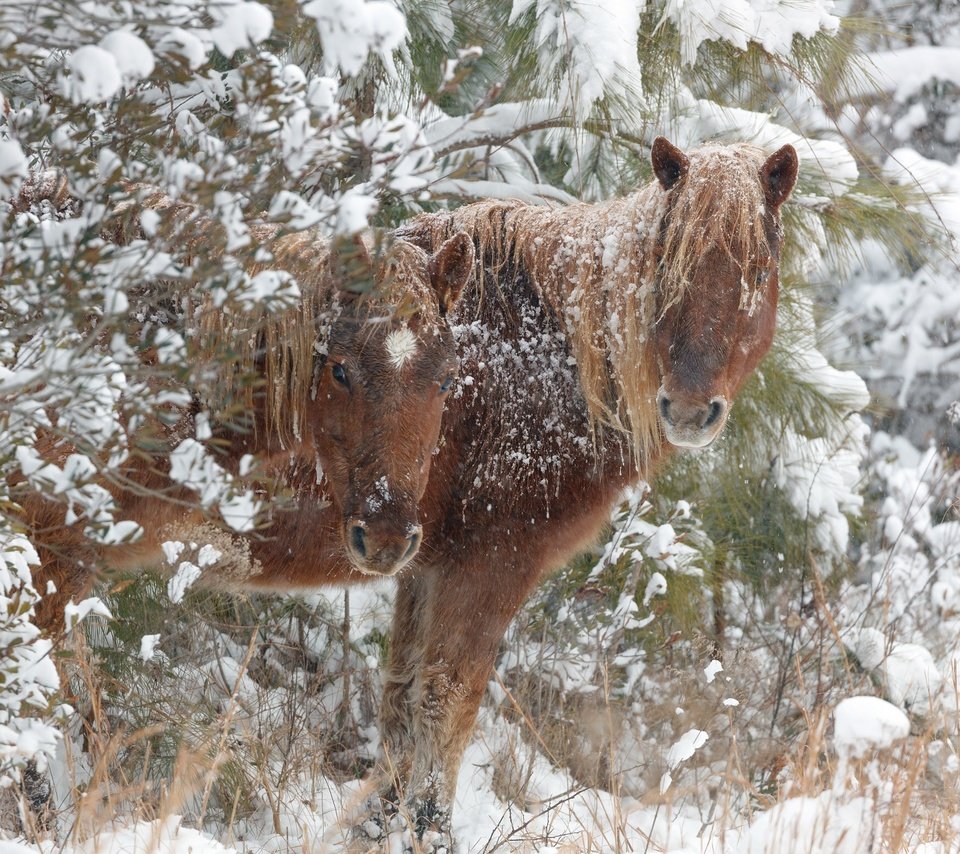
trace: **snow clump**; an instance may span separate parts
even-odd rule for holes
[[[860,758],[872,750],[886,749],[908,736],[910,729],[909,721],[904,712],[887,701],[872,696],[858,696],[842,700],[834,710],[835,731],[833,740],[836,751],[841,758]]]

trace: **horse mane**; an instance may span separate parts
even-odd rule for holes
[[[525,276],[547,304],[564,321],[594,435],[598,426],[607,426],[628,438],[634,464],[641,472],[664,443],[655,406],[660,377],[651,335],[659,312],[685,298],[699,258],[715,247],[736,259],[743,269],[743,299],[749,299],[754,277],[748,273],[768,259],[770,250],[764,225],[764,197],[759,175],[765,154],[751,145],[706,145],[689,152],[689,170],[668,193],[655,181],[625,198],[598,204],[579,203],[563,208],[533,206],[515,201],[488,200],[462,207],[443,217],[426,215],[400,231],[413,239],[426,228],[432,245],[456,230],[465,230],[477,244],[479,287],[502,287],[506,276]]]

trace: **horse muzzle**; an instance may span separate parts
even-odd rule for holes
[[[728,401],[723,396],[715,396],[708,399],[682,392],[669,393],[661,386],[657,396],[658,413],[665,436],[670,443],[679,448],[690,449],[703,448],[712,443],[722,431],[725,426],[730,407]]]
[[[344,541],[348,557],[354,568],[363,573],[378,576],[389,576],[395,574],[417,554],[422,540],[422,528],[418,523],[399,526],[382,521],[355,517],[345,521]]]

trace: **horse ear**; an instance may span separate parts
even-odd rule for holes
[[[467,283],[471,280],[474,269],[475,252],[472,239],[464,232],[460,232],[444,242],[435,254],[429,260],[429,271],[431,283],[437,294],[441,313],[445,315],[452,309]]]
[[[653,143],[651,151],[651,160],[654,172],[663,190],[669,190],[675,186],[686,173],[689,166],[689,160],[683,152],[662,136],[658,136]]]
[[[787,200],[796,183],[799,165],[797,153],[792,145],[786,144],[768,158],[761,169],[760,174],[767,206],[775,210]]]

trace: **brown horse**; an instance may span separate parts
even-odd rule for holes
[[[453,313],[462,374],[446,413],[438,456],[421,506],[426,539],[417,564],[400,575],[381,716],[381,801],[387,814],[399,808],[414,818],[416,834],[442,850],[450,848],[450,812],[460,763],[502,637],[512,617],[538,581],[595,538],[624,487],[649,473],[674,447],[699,448],[712,442],[723,428],[735,395],[768,349],[774,332],[782,235],[780,209],[794,186],[799,161],[789,145],[769,157],[751,146],[706,146],[685,154],[660,137],[651,149],[655,181],[630,197],[603,204],[551,209],[493,200],[416,218],[399,233],[429,252],[464,230],[477,247],[478,278]]]
[[[134,543],[98,547],[83,535],[83,520],[66,526],[64,505],[33,490],[23,478],[16,486],[22,517],[40,554],[39,591],[53,580],[57,592],[42,599],[38,622],[55,631],[62,624],[64,604],[87,591],[97,569],[160,566],[164,540],[214,546],[221,558],[204,572],[206,579],[226,586],[285,591],[396,573],[417,554],[422,537],[418,511],[438,439],[443,408],[458,367],[448,315],[473,272],[474,250],[467,235],[454,235],[431,253],[398,239],[375,266],[362,245],[353,254],[353,274],[372,290],[361,296],[344,289],[345,253],[331,254],[314,229],[286,235],[276,226],[254,226],[250,232],[257,248],[257,270],[272,256],[270,267],[291,273],[302,292],[295,306],[273,314],[257,312],[228,315],[202,300],[184,312],[184,318],[200,317],[186,340],[198,342],[189,358],[208,361],[216,379],[172,425],[158,421],[131,438],[136,450],[120,470],[104,476],[123,518],[139,522],[144,534]],[[238,535],[198,502],[195,494],[171,477],[170,453],[198,432],[200,408],[240,402],[247,417],[211,424],[216,463],[236,475],[246,454],[257,462],[247,482],[260,495],[280,499],[268,504],[269,520],[251,535]],[[138,202],[117,209],[112,238],[122,244],[134,235],[143,209],[158,213],[166,245],[181,246],[182,260],[216,251],[218,226],[189,206],[142,187]],[[45,199],[63,210],[77,207],[59,184],[34,180],[21,193],[20,210]],[[44,461],[63,464],[75,446],[50,432],[37,444]],[[172,305],[173,283],[160,282],[139,296]]]

